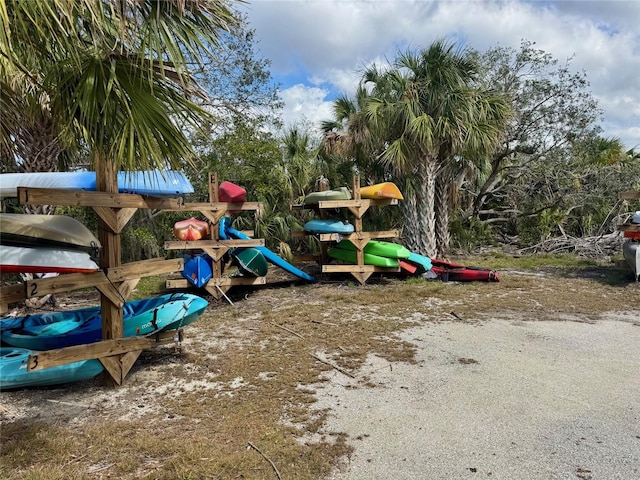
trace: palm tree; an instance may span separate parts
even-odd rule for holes
[[[64,128],[73,133],[88,151],[89,162],[96,169],[98,190],[117,193],[117,171],[171,166],[179,168],[182,162],[196,158],[184,132],[196,128],[207,119],[206,112],[192,100],[200,93],[191,79],[191,67],[202,66],[204,54],[217,46],[220,32],[236,23],[224,0],[122,0],[115,2],[100,0],[0,0],[0,79],[4,82],[20,73],[35,85],[55,118],[63,120]],[[102,218],[99,223],[99,236],[103,245],[111,245],[112,249],[102,249],[101,266],[109,268],[120,264],[120,234],[112,232]],[[20,118],[16,115],[0,115],[3,151],[7,151],[16,127],[4,119]],[[107,316],[122,327],[122,310],[113,309],[114,305],[103,296],[103,309],[108,308]],[[20,103],[8,101],[5,105],[16,106]],[[110,338],[117,330],[105,334]]]
[[[206,119],[205,112],[192,100],[198,92],[191,80],[189,65],[201,62],[204,52],[217,45],[219,32],[235,22],[224,2],[217,0],[167,0],[160,2],[149,0],[131,0],[116,2],[98,0],[0,1],[0,21],[3,27],[0,36],[0,73],[3,80],[15,77],[17,71],[28,77],[54,116],[65,120],[66,126],[86,144],[93,167],[108,165],[111,170],[153,167],[166,167],[168,162],[177,167],[185,159],[193,158],[193,154],[184,131],[196,127]],[[5,132],[13,133],[12,126],[5,125],[3,116],[3,144],[9,140]]]
[[[454,46],[443,41],[436,41],[428,48],[418,52],[408,51],[399,55],[390,70],[383,70],[373,66],[365,71],[362,82],[371,90],[367,105],[368,124],[377,137],[385,139],[387,146],[378,159],[404,180],[405,197],[408,201],[403,204],[405,216],[405,238],[410,249],[432,257],[438,255],[437,224],[442,229],[441,234],[447,240],[439,243],[445,247],[448,243],[448,206],[447,187],[453,177],[445,174],[448,165],[459,155],[481,155],[495,147],[509,112],[507,103],[492,92],[476,86],[477,65],[464,50],[454,50]],[[436,188],[440,177],[440,201],[436,204]],[[444,214],[436,224],[436,208]]]

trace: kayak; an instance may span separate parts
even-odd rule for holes
[[[336,219],[314,219],[304,224],[304,230],[309,233],[319,234],[336,233],[347,235],[354,232],[354,227],[352,224]]]
[[[246,201],[246,190],[242,187],[231,182],[224,181],[219,185],[218,192],[218,197],[220,202],[233,203],[241,203]]]
[[[623,244],[623,255],[633,272],[637,282],[640,277],[640,242],[634,241],[625,241]]]
[[[0,174],[0,197],[4,198],[17,197],[17,187],[51,188],[92,191],[96,191],[96,173],[92,171],[79,171],[77,172],[45,172],[23,173],[10,173]],[[117,174],[118,189],[120,193],[128,193],[151,196],[180,196],[186,194],[194,193],[194,189],[190,182],[182,172],[169,170],[151,170],[147,171],[132,171],[126,172],[122,171]]]
[[[383,183],[377,184],[369,186],[361,187],[360,192],[361,198],[378,199],[386,198],[402,200],[404,199],[403,195],[395,184],[391,182],[385,182]]]
[[[406,262],[410,263],[416,266],[419,273],[424,273],[432,269],[432,263],[430,258],[410,251],[410,255],[406,258]]]
[[[307,281],[314,282],[315,278],[291,264],[275,253],[266,247],[259,246],[254,248],[260,252],[261,252],[267,261],[298,277]],[[219,227],[220,239],[228,239],[232,238],[244,240],[250,240],[251,238],[245,234],[231,227],[231,218],[227,217],[220,218]]]
[[[173,229],[173,233],[179,240],[186,241],[195,241],[203,239],[209,236],[209,223],[205,221],[199,220],[192,217],[188,219],[175,222]]]
[[[205,286],[212,277],[213,273],[211,263],[211,258],[205,254],[198,255],[185,261],[183,270],[181,273],[183,277],[187,279],[188,282],[198,288]]]
[[[268,265],[263,253],[256,248],[243,248],[241,249],[235,249],[231,254],[237,262],[239,271],[245,275],[255,277],[261,277],[266,275],[268,271]]]
[[[0,213],[0,244],[27,247],[37,247],[41,246],[80,249],[96,256],[101,246],[100,242],[88,228],[77,220],[71,217],[60,215],[16,214]]]
[[[398,259],[399,265],[401,269],[401,272],[405,274],[411,275],[415,274],[418,268],[415,264],[410,263],[404,260]]]
[[[383,257],[396,258],[407,258],[410,256],[411,252],[403,246],[395,243],[375,240],[369,240],[364,248],[364,252],[366,253]],[[335,247],[348,250],[356,250],[355,244],[348,240],[341,240]]]
[[[71,249],[59,247],[31,247],[7,245],[2,244],[0,248],[0,272],[5,273],[87,273],[96,271],[100,269],[98,265],[87,252],[79,249]]]
[[[305,198],[304,203],[307,204],[316,204],[321,201],[344,200],[350,200],[352,197],[350,192],[347,187],[338,187],[338,188],[330,190],[309,193]]]
[[[499,276],[498,272],[487,268],[466,266],[435,259],[431,259],[432,263],[431,270],[437,274],[443,281],[480,281],[499,282]]]
[[[49,312],[21,317],[9,317],[0,319],[0,337],[3,343],[11,346],[36,350],[48,350],[62,348],[67,346],[93,343],[102,340],[102,327],[101,306],[95,306],[76,310]],[[195,321],[204,311],[208,305],[207,301],[198,296],[179,292],[125,303],[123,309],[124,337],[143,335],[162,330],[171,330],[183,327]]]
[[[399,263],[397,258],[382,257],[377,255],[371,254],[364,252],[364,264],[382,267],[398,267]],[[357,252],[355,250],[348,250],[340,248],[329,248],[327,253],[332,258],[344,261],[351,264],[357,264]]]
[[[12,347],[0,347],[0,390],[39,386],[46,386],[63,384],[92,378],[101,373],[104,369],[100,361],[96,359],[75,362],[39,370],[28,372],[27,365],[29,356],[38,352],[32,350]]]

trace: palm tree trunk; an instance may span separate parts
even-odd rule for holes
[[[436,181],[435,212],[436,218],[436,222],[435,226],[437,250],[440,256],[444,256],[448,255],[450,248],[449,213],[449,203],[450,193],[448,177],[444,175],[439,175]]]
[[[433,257],[437,256],[437,249],[435,229],[435,212],[434,208],[435,196],[435,180],[437,169],[437,163],[436,158],[427,155],[419,164],[416,172],[417,180],[414,212],[415,226],[415,231],[410,238],[407,239],[407,243],[411,246],[410,250],[429,257]]]

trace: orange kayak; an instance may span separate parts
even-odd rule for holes
[[[372,199],[389,198],[394,199],[403,200],[403,195],[395,184],[391,182],[387,182],[364,187],[360,189],[361,198],[368,198]]]
[[[188,241],[194,241],[206,238],[209,234],[209,226],[208,222],[198,220],[192,217],[186,220],[175,222],[173,230],[174,234],[179,240]]]

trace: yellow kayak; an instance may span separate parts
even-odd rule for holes
[[[360,190],[361,198],[377,199],[386,198],[394,199],[403,200],[403,195],[395,184],[391,182],[385,182],[379,184],[363,187],[362,186]]]

